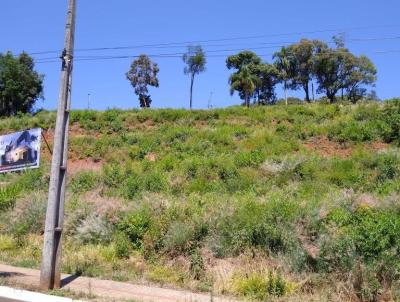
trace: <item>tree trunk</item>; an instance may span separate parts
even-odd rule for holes
[[[248,94],[247,93],[245,99],[247,100],[245,100],[247,108],[251,107],[250,106],[250,95]]]
[[[284,84],[284,91],[285,101],[285,105],[288,106],[287,90],[287,82],[285,79]]]
[[[330,104],[336,103],[335,102],[335,93],[327,93],[327,96]]]
[[[309,94],[309,87],[308,82],[305,86],[304,84],[304,89],[306,96],[306,101],[307,103],[311,103],[310,97]]]
[[[190,110],[192,110],[192,107],[193,93],[194,77],[194,74],[192,74],[191,79],[190,94]]]
[[[312,81],[312,92],[313,100],[315,103],[315,95],[314,88],[314,84]]]

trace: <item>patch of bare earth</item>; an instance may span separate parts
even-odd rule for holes
[[[103,162],[99,161],[96,162],[90,159],[83,159],[79,160],[75,159],[70,159],[68,162],[68,172],[71,174],[75,174],[81,171],[90,171],[97,172],[101,171],[103,164]]]
[[[345,143],[341,143],[334,141],[329,140],[327,137],[324,136],[320,137],[316,137],[312,138],[307,142],[303,144],[303,147],[308,150],[315,152],[323,157],[335,157],[333,156],[344,158],[350,157],[355,148],[355,144]],[[382,142],[373,142],[371,143],[365,143],[363,147],[367,150],[377,151],[389,149],[390,145]]]

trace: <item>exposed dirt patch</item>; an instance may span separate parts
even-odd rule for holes
[[[353,150],[353,146],[345,144],[341,144],[337,142],[331,141],[326,137],[315,137],[302,145],[308,150],[313,151],[324,157],[329,157],[338,156],[344,158],[349,157]]]
[[[307,142],[302,145],[308,150],[313,151],[324,157],[331,157],[338,156],[336,157],[346,158],[350,156],[353,152],[355,148],[355,145],[350,143],[345,143],[345,144],[333,141],[331,141],[326,137],[314,137]],[[379,151],[388,149],[391,145],[381,142],[374,142],[370,143],[365,143],[364,148],[368,150]]]
[[[157,158],[157,154],[153,152],[149,153],[145,156],[145,159],[151,162],[156,162]]]
[[[103,163],[102,161],[96,162],[90,159],[84,159],[80,160],[69,160],[68,163],[68,171],[70,174],[74,174],[83,170],[90,171],[98,172],[102,169]]]

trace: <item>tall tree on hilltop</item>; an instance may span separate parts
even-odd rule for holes
[[[190,109],[192,109],[193,99],[193,88],[195,75],[199,74],[205,71],[206,61],[206,57],[204,52],[201,46],[189,46],[187,52],[183,56],[183,60],[186,65],[184,69],[184,73],[190,76],[191,81],[190,86]]]
[[[305,98],[306,102],[311,103],[310,95],[309,86],[310,81],[312,81],[314,73],[314,60],[315,56],[323,50],[329,48],[324,42],[317,40],[312,41],[307,39],[302,39],[301,41],[292,45],[288,47],[289,51],[292,55],[293,60],[292,61],[292,80],[290,86],[291,89],[297,89],[301,87],[305,93]]]
[[[377,72],[376,68],[372,62],[368,57],[364,56],[359,56],[356,60],[353,70],[347,80],[346,87],[346,91],[349,98],[353,103],[355,103],[365,96],[367,92],[366,86],[374,85],[377,79]]]
[[[344,48],[344,44],[340,40],[336,41],[337,49],[328,48],[323,50],[315,57],[314,71],[319,85],[318,91],[326,94],[330,103],[336,102],[336,95],[339,90],[346,90],[350,99],[355,102],[364,95],[366,91],[365,86],[373,85],[376,80],[376,69],[372,62],[365,56],[357,57],[351,53],[348,49]]]
[[[280,78],[283,83],[284,87],[284,90],[285,104],[288,105],[287,90],[290,88],[291,84],[290,82],[293,78],[294,70],[293,72],[294,66],[294,59],[290,49],[285,47],[282,47],[280,51],[276,52],[273,56],[273,57],[275,61],[274,63],[279,73]]]
[[[148,86],[159,87],[159,81],[157,75],[159,71],[158,65],[150,60],[150,59],[147,55],[141,54],[138,59],[134,60],[131,65],[130,69],[126,74],[127,78],[130,82],[135,91],[135,94],[139,96],[140,107],[145,108],[149,108],[152,101],[150,96],[148,93]]]
[[[256,88],[254,97],[259,105],[263,105],[272,104],[276,101],[275,89],[275,85],[279,82],[279,73],[274,65],[265,63],[261,64],[253,65],[249,65],[250,72],[254,75],[258,77],[258,81],[256,81]]]
[[[241,70],[231,75],[229,80],[230,86],[230,90],[231,96],[237,90],[244,100],[247,107],[250,107],[250,99],[254,94],[256,90],[257,86],[260,82],[260,79],[256,75],[252,74],[248,66],[243,66]]]
[[[258,55],[251,51],[242,51],[235,55],[229,56],[226,61],[226,65],[228,69],[237,69],[231,76],[229,81],[231,84],[231,93],[237,91],[241,99],[243,99],[246,106],[250,106],[250,99],[254,98],[258,104],[266,104],[273,103],[275,98],[275,90],[274,92],[277,76],[277,71],[275,67],[269,64],[264,64]],[[255,85],[255,89],[248,89],[252,86],[250,82]],[[250,95],[248,93],[252,91]]]
[[[8,116],[17,114],[19,112],[27,113],[32,111],[34,105],[38,99],[43,98],[43,78],[45,77],[34,70],[34,61],[28,54],[24,52],[17,57],[14,57],[10,51],[5,54],[0,54],[0,116]]]

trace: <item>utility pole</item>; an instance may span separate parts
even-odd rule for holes
[[[91,95],[92,94],[88,93],[87,106],[88,111],[90,108],[90,99]]]
[[[61,254],[64,213],[65,190],[67,171],[68,132],[69,124],[69,118],[71,99],[71,91],[73,59],[76,10],[76,0],[69,0],[67,18],[65,37],[65,47],[61,56],[62,63],[61,76],[61,82],[59,96],[59,100],[55,130],[53,151],[48,198],[48,202],[45,225],[44,242],[40,279],[40,287],[44,290],[59,288],[61,284]]]
[[[208,109],[212,109],[213,105],[212,107],[212,102],[213,92],[211,92],[210,95],[208,102]]]

